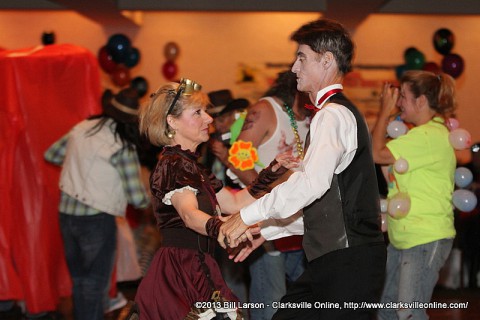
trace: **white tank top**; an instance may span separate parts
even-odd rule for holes
[[[268,101],[273,106],[277,121],[277,125],[275,130],[271,137],[257,148],[259,160],[263,165],[268,166],[275,158],[277,154],[285,152],[289,148],[293,148],[296,152],[296,141],[293,129],[290,122],[290,119],[286,111],[284,111],[281,105],[272,97],[265,97],[260,99]],[[305,120],[297,121],[298,131],[302,146],[304,145],[305,138],[309,129],[309,120],[307,117]],[[260,166],[255,164],[255,170],[258,172],[264,169]]]

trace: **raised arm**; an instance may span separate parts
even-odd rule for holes
[[[383,165],[395,163],[395,159],[390,151],[386,146],[387,142],[387,127],[390,120],[390,116],[393,110],[395,109],[399,94],[398,88],[391,87],[391,84],[387,83],[383,87],[381,102],[381,106],[375,126],[372,133],[372,146],[373,156],[375,163]]]

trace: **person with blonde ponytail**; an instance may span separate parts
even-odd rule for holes
[[[412,70],[404,73],[400,80],[400,88],[393,87],[388,83],[384,85],[379,116],[372,134],[374,162],[388,166],[389,200],[402,191],[410,200],[410,208],[405,217],[393,217],[389,215],[387,219],[389,243],[387,257],[386,278],[382,296],[382,302],[407,303],[402,307],[378,310],[378,319],[428,319],[426,309],[407,304],[412,302],[429,303],[441,269],[450,253],[455,235],[452,199],[456,161],[454,149],[449,141],[449,131],[444,121],[453,115],[456,107],[455,92],[455,83],[452,77],[446,74],[436,74],[426,71]],[[400,111],[400,118],[412,126],[407,133],[389,141],[386,136],[387,127],[392,115],[398,112],[397,107]],[[404,159],[408,165],[408,169],[400,173],[394,169],[396,160]]]

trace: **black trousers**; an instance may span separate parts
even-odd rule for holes
[[[315,319],[328,320],[368,320],[376,318],[376,307],[365,304],[379,302],[384,283],[386,259],[386,246],[382,243],[368,245],[348,248],[332,252],[311,261],[308,265],[303,275],[289,287],[286,294],[281,300],[279,308],[272,320],[300,319],[311,320]]]

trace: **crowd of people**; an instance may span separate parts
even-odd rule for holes
[[[362,113],[343,93],[343,78],[352,68],[355,46],[347,30],[337,21],[322,19],[302,25],[290,37],[297,45],[296,56],[290,70],[283,71],[261,98],[253,103],[245,99],[233,99],[229,90],[206,94],[198,82],[186,78],[161,85],[142,106],[134,89],[124,89],[115,94],[107,90],[102,98],[103,113],[80,122],[46,151],[45,160],[61,166],[59,216],[67,263],[73,282],[74,319],[102,319],[108,302],[116,251],[116,217],[124,217],[128,204],[138,208],[151,208],[162,240],[138,287],[130,315],[142,320],[175,319],[428,319],[426,309],[408,308],[377,309],[351,306],[379,302],[429,302],[441,269],[450,253],[456,234],[452,204],[456,159],[445,120],[453,115],[456,107],[454,79],[447,74],[416,70],[405,72],[399,80],[399,87],[386,82],[379,102],[380,110],[373,131],[369,130]],[[410,208],[404,217],[387,216],[387,242],[381,228],[379,179],[385,179],[389,200],[401,193],[408,197]],[[230,161],[234,141],[249,142],[258,159],[247,170]],[[387,138],[387,126],[395,115],[411,126],[406,134],[395,139]],[[393,168],[399,159],[408,160],[408,170],[400,173]],[[147,182],[141,177],[146,157],[149,161]],[[220,106],[212,100],[219,94],[228,94]],[[379,177],[379,165],[388,175]],[[318,302],[330,305],[314,307]]]

